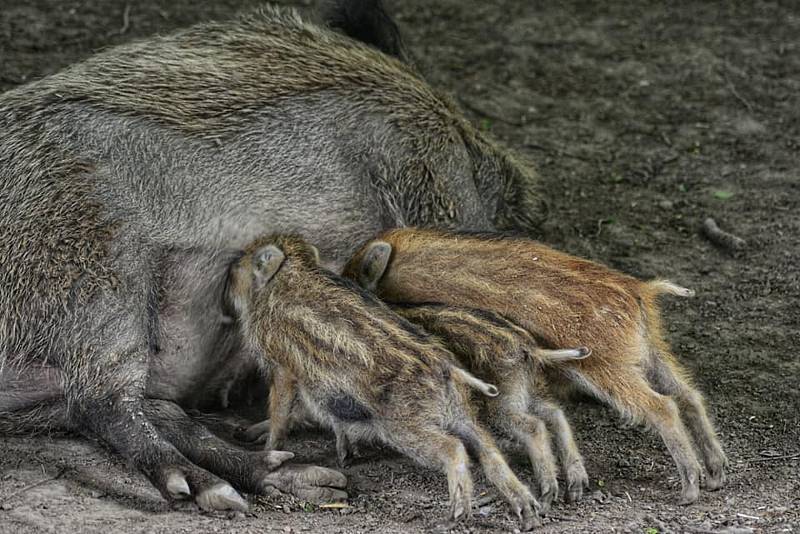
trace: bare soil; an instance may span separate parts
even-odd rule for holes
[[[560,248],[644,277],[663,276],[698,290],[696,299],[665,301],[668,337],[703,389],[731,462],[729,486],[685,508],[677,505],[679,486],[674,465],[657,437],[637,427],[626,427],[601,405],[586,401],[567,404],[592,480],[588,496],[576,504],[557,503],[541,532],[800,532],[800,359],[800,277],[800,5],[792,1],[692,2],[550,2],[455,0],[389,2],[422,69],[434,85],[454,93],[473,119],[537,164],[551,205],[550,219],[539,238]],[[321,511],[286,498],[253,498],[249,514],[203,514],[189,507],[169,507],[142,477],[97,444],[81,438],[0,438],[0,532],[425,532],[435,528],[446,513],[446,479],[386,450],[371,449],[347,472],[351,481],[350,509]],[[0,0],[0,91],[47,75],[104,47],[211,18],[220,18],[259,3],[255,0],[138,0]],[[332,439],[323,433],[297,433],[288,446],[306,462],[335,465]],[[462,531],[512,531],[516,526],[504,504],[486,505]],[[734,253],[711,244],[698,230],[708,216],[747,241],[746,249]],[[532,476],[524,458],[513,458],[515,469],[527,480]],[[477,492],[488,489],[478,475]]]

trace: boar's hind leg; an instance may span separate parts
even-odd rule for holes
[[[469,460],[463,444],[456,438],[437,428],[422,428],[409,423],[391,434],[390,444],[422,465],[439,468],[447,474],[450,502],[450,509],[449,520],[455,522],[471,516],[471,501],[473,488],[471,476],[469,470]]]
[[[286,473],[281,473],[281,464],[295,456],[291,453],[280,451],[255,452],[238,449],[213,434],[201,424],[193,420],[176,404],[168,401],[150,399],[146,403],[146,414],[162,434],[176,446],[190,461],[209,470],[235,485],[240,490],[252,493],[269,493],[274,489],[281,490],[285,489],[278,483],[288,474],[301,475],[290,468]],[[322,468],[313,468],[317,471],[307,473],[306,475],[323,475],[331,480],[306,488],[305,494],[296,496],[318,502],[344,499],[347,495],[341,489],[346,483],[343,476],[336,472]],[[295,493],[300,488],[294,488]]]
[[[720,489],[726,481],[725,471],[728,465],[728,461],[723,451],[713,426],[707,414],[703,396],[689,381],[687,372],[683,370],[670,354],[665,357],[654,358],[654,364],[649,371],[649,377],[654,389],[660,393],[671,396],[675,399],[682,411],[682,415],[700,451],[707,470],[706,488],[710,490]]]
[[[589,391],[602,399],[610,400],[613,406],[622,414],[637,420],[644,420],[659,433],[675,462],[681,479],[682,489],[681,504],[689,504],[696,501],[699,495],[700,465],[698,461],[685,426],[681,420],[677,405],[673,399],[654,391],[644,378],[627,368],[615,368],[608,374],[614,378],[601,384],[596,384],[586,377],[582,377],[581,381]]]
[[[552,402],[538,398],[534,398],[531,404],[533,412],[547,423],[549,427],[554,430],[558,453],[567,485],[565,496],[568,502],[575,502],[581,498],[584,489],[588,488],[589,482],[583,459],[576,444],[570,425],[560,407]]]
[[[539,504],[527,488],[516,476],[511,470],[490,434],[468,417],[463,417],[452,429],[453,433],[460,437],[471,453],[477,457],[487,478],[499,491],[511,506],[514,512],[521,521],[522,530],[529,530],[541,524],[538,514]]]

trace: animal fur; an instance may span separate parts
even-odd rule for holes
[[[257,349],[281,371],[271,392],[271,439],[282,436],[293,403],[298,396],[315,418],[335,430],[340,457],[344,456],[349,442],[369,439],[388,444],[422,464],[441,469],[448,475],[451,505],[450,520],[459,520],[471,514],[472,482],[468,472],[466,450],[470,449],[478,458],[488,479],[496,486],[522,520],[523,527],[530,528],[536,523],[536,500],[510,470],[490,435],[476,422],[469,400],[469,388],[476,387],[487,393],[488,386],[455,365],[453,355],[422,330],[396,315],[377,299],[349,281],[319,267],[314,249],[299,237],[280,235],[260,238],[247,247],[243,256],[231,269],[230,296],[240,318],[245,337],[250,346]]]
[[[593,356],[547,370],[551,387],[574,386],[612,405],[626,420],[645,421],[659,432],[677,465],[682,483],[682,503],[698,500],[701,469],[689,433],[695,440],[706,466],[709,490],[723,486],[727,461],[705,410],[703,397],[692,384],[687,370],[676,360],[664,338],[657,298],[664,293],[688,296],[694,292],[662,280],[645,282],[590,261],[572,256],[527,239],[492,235],[455,233],[420,229],[400,229],[386,232],[361,248],[344,269],[346,275],[373,289],[379,297],[392,302],[434,302],[485,309],[498,313],[529,331],[545,348],[589,346]]]

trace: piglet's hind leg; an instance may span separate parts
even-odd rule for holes
[[[471,501],[473,489],[472,479],[469,470],[469,461],[465,447],[458,439],[438,428],[413,428],[410,424],[392,433],[390,444],[402,452],[423,465],[439,468],[447,474],[450,499],[450,512],[448,518],[449,522],[455,523],[471,517]]]

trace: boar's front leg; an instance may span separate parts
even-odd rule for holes
[[[160,405],[160,411],[146,397],[151,362],[154,357],[158,319],[155,293],[137,276],[121,281],[119,290],[94,299],[91,306],[78,308],[68,320],[81,328],[68,325],[62,328],[58,361],[68,408],[68,426],[102,440],[144,474],[166,499],[193,499],[203,508],[209,510],[245,510],[248,504],[227,481],[193,462],[200,462],[237,482],[234,469],[210,458],[204,449],[213,445],[202,427],[190,426],[186,415],[174,407]],[[319,488],[324,497],[341,497],[340,489],[346,482],[341,473],[316,467],[288,466],[272,471],[264,468],[261,490],[265,492],[276,490],[289,492],[303,497]],[[134,259],[128,264],[137,275],[147,269],[135,269]],[[285,455],[267,459],[286,459]]]
[[[96,305],[78,310],[73,320],[84,327],[65,329],[60,365],[70,413],[71,425],[92,436],[100,438],[140,470],[167,499],[182,499],[193,497],[204,509],[246,509],[246,503],[228,483],[191,462],[166,439],[146,415],[145,391],[148,375],[148,365],[152,350],[148,330],[154,322],[145,310],[152,309],[147,303],[147,291],[120,291],[118,295],[95,300]],[[138,303],[134,295],[141,296]]]
[[[214,435],[206,428],[192,419],[176,404],[169,401],[149,399],[146,404],[146,415],[166,438],[170,441],[191,461],[221,476],[242,491],[257,493],[288,492],[304,500],[314,502],[326,502],[345,499],[347,495],[343,490],[346,484],[346,477],[335,471],[321,467],[299,466],[280,466],[295,455],[289,452],[277,451],[251,452],[236,448]]]

